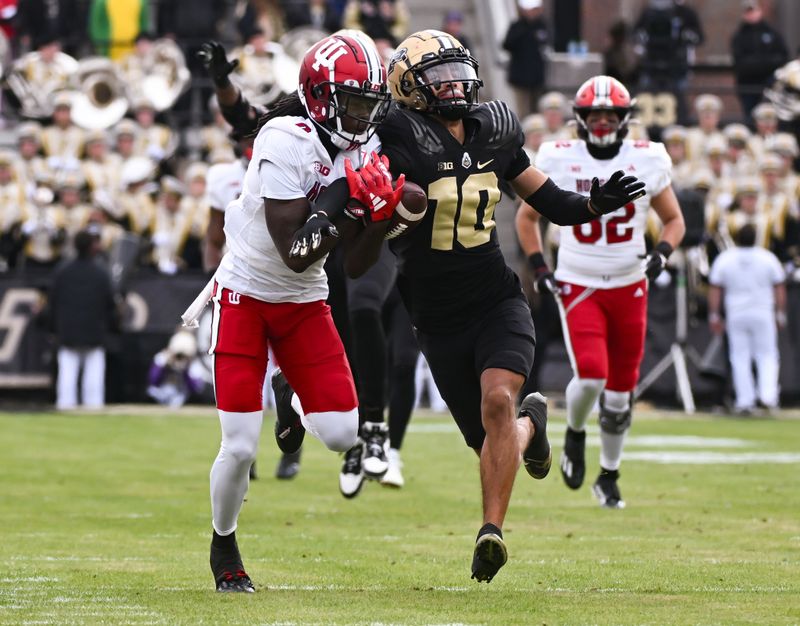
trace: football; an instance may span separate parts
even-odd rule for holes
[[[393,239],[408,233],[420,224],[425,215],[427,208],[427,196],[420,186],[407,180],[404,185],[402,198],[400,203],[396,207],[385,236],[385,239]]]

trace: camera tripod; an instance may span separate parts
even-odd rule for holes
[[[695,411],[695,404],[687,367],[687,355],[695,365],[700,365],[701,357],[692,347],[687,345],[688,333],[687,278],[687,263],[686,254],[683,249],[678,249],[671,257],[672,265],[676,271],[675,279],[676,329],[675,338],[667,353],[640,381],[634,393],[634,398],[638,398],[643,393],[671,367],[674,367],[679,395],[685,412],[692,415]]]

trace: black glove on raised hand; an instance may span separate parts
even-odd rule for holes
[[[202,44],[200,49],[197,53],[197,57],[200,59],[216,86],[222,88],[227,87],[230,83],[229,76],[236,68],[240,64],[237,59],[229,61],[224,48],[218,41],[210,40]]]
[[[317,250],[321,244],[324,237],[339,237],[338,231],[328,217],[322,210],[311,215],[303,226],[296,233],[291,246],[289,256],[292,258],[305,258],[309,253]]]
[[[649,282],[653,282],[659,275],[665,267],[668,259],[673,250],[672,246],[665,241],[661,241],[647,254],[643,256],[642,268]]]
[[[528,263],[533,271],[536,290],[540,293],[544,293],[549,292],[555,294],[560,294],[560,289],[552,271],[551,271],[543,257],[542,253],[537,252],[528,257]]]
[[[610,213],[645,195],[645,183],[632,176],[624,176],[623,170],[618,170],[601,186],[597,177],[593,178],[590,193],[590,207],[598,214],[605,214]]]

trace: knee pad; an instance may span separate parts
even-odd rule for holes
[[[345,412],[339,411],[321,412],[302,415],[302,423],[308,431],[322,442],[330,451],[345,452],[355,445],[358,435],[359,423],[357,407],[351,410]]]
[[[599,423],[602,431],[611,434],[624,434],[630,428],[632,421],[632,415],[631,404],[629,401],[627,409],[620,411],[615,411],[610,409],[605,406],[605,394],[601,394],[600,401]]]
[[[219,410],[222,433],[222,440],[221,449],[225,455],[238,464],[251,464],[256,458],[263,418],[261,411],[237,413]]]

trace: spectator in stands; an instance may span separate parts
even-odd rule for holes
[[[331,33],[341,28],[341,14],[326,0],[281,0],[283,10],[285,27],[287,31],[299,27],[309,26]]]
[[[714,94],[699,94],[695,100],[694,105],[696,112],[698,125],[689,128],[687,132],[687,151],[689,160],[694,161],[702,160],[706,152],[710,141],[725,140],[719,128],[723,105],[722,100]]]
[[[23,247],[22,225],[28,218],[29,209],[27,199],[26,187],[23,179],[15,169],[15,161],[14,156],[10,151],[2,150],[0,154],[0,274],[16,266],[17,257]]]
[[[608,29],[608,44],[603,54],[604,74],[615,78],[626,85],[635,85],[638,81],[638,60],[631,37],[631,30],[627,22],[623,20],[618,20]]]
[[[724,251],[714,262],[711,269],[708,303],[710,328],[715,335],[727,330],[735,394],[735,411],[742,415],[751,415],[756,409],[757,400],[769,410],[777,408],[779,401],[778,391],[779,355],[777,340],[777,330],[786,326],[786,296],[784,272],[777,258],[769,251],[756,247],[756,229],[751,225],[744,225],[736,235],[737,246]],[[757,389],[753,379],[752,366],[755,360],[757,374]],[[721,317],[724,298],[725,322]]]
[[[345,28],[361,30],[371,37],[382,56],[387,59],[390,48],[394,48],[407,34],[410,16],[406,5],[405,0],[350,0],[345,8],[343,24]]]
[[[441,30],[455,37],[466,49],[471,50],[474,56],[475,51],[472,48],[470,40],[463,32],[464,20],[464,14],[458,10],[449,10],[444,15]]]
[[[94,46],[96,54],[107,56],[115,61],[119,61],[133,51],[136,38],[148,29],[150,20],[149,0],[92,0],[90,9],[89,22],[89,36]]]
[[[179,330],[170,339],[167,347],[156,354],[153,358],[148,375],[148,395],[160,404],[176,408],[181,406],[193,395],[199,394],[203,390],[205,383],[199,370],[202,366],[197,360],[198,351],[196,337],[188,330]]]
[[[525,137],[523,148],[530,159],[533,162],[541,145],[545,140],[545,136],[547,129],[544,117],[540,114],[533,113],[527,116],[521,120],[521,127]]]
[[[44,127],[41,138],[44,155],[48,158],[48,162],[51,169],[73,168],[78,166],[78,160],[83,152],[84,131],[73,123],[71,117],[72,98],[69,92],[62,91],[55,94],[54,101],[53,123]]]
[[[759,0],[743,0],[742,5],[742,19],[731,41],[731,49],[738,97],[744,114],[749,117],[754,107],[761,101],[763,89],[771,82],[774,71],[788,61],[788,51],[782,35],[766,22]]]
[[[552,91],[545,94],[539,98],[537,105],[539,113],[543,116],[546,126],[544,141],[556,141],[560,139],[569,139],[574,137],[573,133],[567,125],[565,117],[568,110],[568,105],[566,97],[560,92],[556,91]]]
[[[75,236],[76,259],[69,262],[56,273],[50,290],[49,307],[53,328],[59,345],[56,407],[61,410],[78,407],[78,380],[82,369],[81,404],[88,408],[101,408],[105,403],[105,344],[108,333],[117,326],[117,309],[108,272],[97,264],[94,259],[98,249],[98,239],[87,231],[82,231]]]
[[[548,41],[548,26],[544,18],[541,0],[517,0],[518,19],[511,23],[503,41],[503,47],[509,54],[508,81],[515,93],[517,115],[521,118],[535,111],[540,96],[545,86],[545,68],[544,49]]]
[[[674,0],[649,0],[649,5],[645,7],[635,25],[635,35],[642,57],[640,67],[640,90],[655,93],[665,92],[673,94],[676,99],[679,123],[686,123],[687,111],[684,95],[688,81],[690,66],[691,50],[702,42],[703,34],[698,21],[690,16],[685,7],[677,7]]]
[[[38,49],[45,41],[60,40],[65,52],[73,56],[80,56],[87,44],[86,27],[88,20],[86,9],[86,3],[81,0],[22,0],[19,4],[15,25],[23,52],[32,49]]]
[[[751,136],[749,143],[750,151],[756,158],[760,158],[766,150],[765,143],[778,131],[778,116],[775,107],[769,103],[765,102],[759,104],[750,112],[755,125],[755,134]]]

